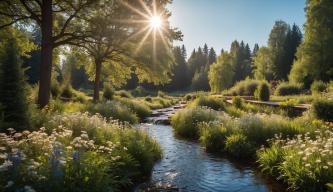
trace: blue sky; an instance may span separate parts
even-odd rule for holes
[[[291,24],[295,23],[303,29],[305,21],[305,16],[304,9],[306,0],[173,0],[173,3],[168,7],[172,14],[170,21],[172,26],[177,27],[183,32],[184,36],[183,42],[176,42],[176,44],[185,44],[189,56],[193,49],[206,43],[209,47],[213,47],[218,54],[222,48],[229,50],[231,42],[236,39],[243,40],[250,45],[252,50],[254,43],[261,45],[266,45],[269,33],[273,25],[276,20],[283,20]]]

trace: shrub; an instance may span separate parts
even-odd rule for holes
[[[150,102],[152,102],[152,98],[150,97],[145,97],[145,101]]]
[[[54,98],[58,98],[58,96],[60,96],[62,92],[59,82],[55,79],[52,79],[51,82],[51,86],[50,88],[51,94]]]
[[[107,118],[111,118],[121,120],[119,121],[124,121],[128,122],[132,124],[138,123],[138,117],[127,107],[122,103],[117,101],[107,101],[109,102],[94,104],[88,104],[87,107],[87,111],[92,114],[97,114],[97,113]]]
[[[193,107],[204,106],[210,108],[214,110],[224,110],[225,108],[224,101],[223,103],[222,99],[217,98],[210,96],[200,96],[190,103],[189,106]]]
[[[127,98],[132,98],[133,97],[130,92],[123,90],[118,91],[117,93],[120,97]]]
[[[242,98],[235,96],[233,97],[232,98],[232,104],[237,108],[242,108],[244,101]]]
[[[199,137],[199,130],[198,123],[203,122],[208,122],[215,121],[219,119],[218,113],[215,111],[210,109],[197,107],[198,108],[193,108],[189,109],[189,108],[177,111],[172,117],[171,120],[171,124],[176,134],[183,137],[191,139],[198,139]]]
[[[319,119],[321,119],[327,121],[333,122],[333,100],[317,99],[318,100],[314,100],[312,104],[312,112],[315,117]]]
[[[301,93],[302,91],[302,85],[298,84],[293,84],[286,82],[282,82],[284,83],[279,84],[276,89],[275,91],[275,95],[281,96],[292,95],[296,95]]]
[[[157,96],[160,97],[164,98],[166,95],[163,91],[158,91]]]
[[[212,152],[222,152],[224,149],[224,145],[226,137],[230,134],[228,130],[222,124],[210,123],[200,123],[198,126],[200,130],[200,137],[199,139],[201,144],[205,147],[207,151]]]
[[[254,96],[254,93],[260,83],[261,82],[257,80],[247,79],[239,82],[231,88],[230,89],[228,92],[229,92],[229,94],[236,96],[236,95],[243,96]]]
[[[311,85],[311,92],[312,94],[324,92],[327,88],[327,84],[322,81],[314,81]]]
[[[225,146],[225,150],[229,153],[234,157],[239,158],[249,158],[253,157],[255,150],[255,149],[251,143],[249,141],[246,136],[240,133],[236,133],[231,135],[226,138]]]
[[[187,102],[188,101],[192,100],[192,95],[190,94],[186,94],[184,98]]]
[[[111,86],[107,85],[104,86],[103,94],[103,98],[106,100],[112,100],[114,96],[115,92],[113,88]]]
[[[138,87],[131,91],[131,94],[136,97],[142,97],[150,95],[154,94],[153,93],[147,90],[141,86],[138,86]]]
[[[63,87],[61,93],[61,97],[70,99],[71,98],[74,96],[73,90],[72,86],[68,83],[66,83]]]
[[[151,110],[150,110],[149,106],[145,105],[144,102],[142,102],[132,99],[125,98],[121,98],[120,100],[119,98],[119,102],[123,104],[123,105],[127,107],[133,112],[140,118],[144,118],[149,116],[151,114]]]
[[[270,95],[270,91],[269,84],[265,82],[262,82],[257,88],[255,92],[255,98],[262,101],[269,101]]]

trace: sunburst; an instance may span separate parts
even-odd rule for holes
[[[144,18],[141,20],[136,21],[132,20],[132,22],[142,22],[143,26],[142,29],[133,34],[130,38],[133,38],[138,36],[142,34],[142,38],[137,47],[136,46],[135,54],[139,53],[140,50],[150,35],[151,37],[152,35],[153,47],[153,58],[155,61],[156,57],[156,41],[158,37],[156,36],[158,35],[166,49],[167,51],[168,49],[168,44],[166,39],[165,38],[168,32],[166,22],[162,12],[158,12],[156,4],[156,0],[153,0],[151,8],[147,6],[147,5],[143,0],[139,0],[140,3],[144,9],[144,12],[123,1],[121,1],[124,5],[132,11]]]

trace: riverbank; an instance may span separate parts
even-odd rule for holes
[[[150,118],[150,123],[141,124],[140,129],[145,131],[159,143],[163,152],[163,158],[155,164],[150,180],[136,187],[134,191],[222,191],[257,191],[261,192],[270,191],[283,191],[280,185],[264,176],[251,164],[239,163],[234,159],[230,159],[211,153],[207,153],[204,147],[200,146],[197,142],[181,139],[174,134],[172,127],[168,125],[154,124],[153,122],[157,123],[160,116],[164,118],[173,114],[177,111],[182,109],[166,108],[152,113],[160,114]]]

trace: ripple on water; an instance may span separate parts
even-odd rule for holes
[[[208,154],[196,143],[178,139],[173,134],[171,126],[158,125],[144,124],[140,127],[145,130],[159,142],[162,148],[164,154],[162,159],[154,166],[151,178],[149,182],[149,186],[154,186],[159,191],[219,191],[234,192],[238,191],[247,192],[261,192],[272,191],[265,181],[256,175],[255,171],[248,167],[238,168],[228,160]],[[147,188],[144,187],[139,190],[144,190]]]

